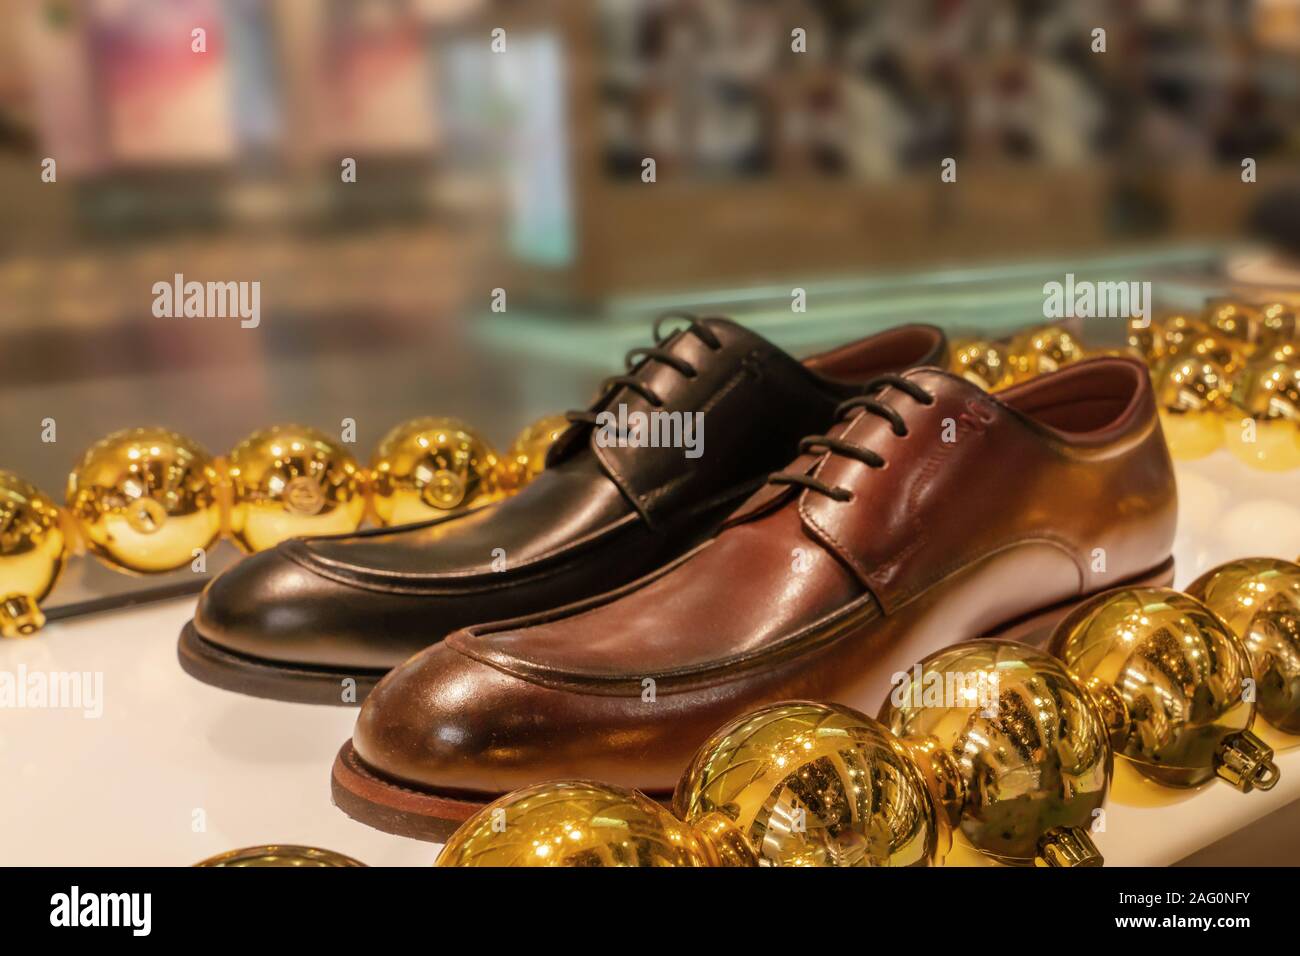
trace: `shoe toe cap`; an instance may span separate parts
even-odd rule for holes
[[[373,769],[390,778],[420,786],[489,791],[506,788],[500,782],[501,771],[517,760],[527,734],[527,722],[517,710],[518,698],[527,695],[527,686],[506,674],[460,654],[441,644],[422,652],[390,671],[365,700],[352,738],[357,755]]]
[[[424,650],[388,673],[364,702],[353,736],[355,752],[370,769],[391,780],[427,789],[495,794],[547,780],[570,778],[593,779],[655,791],[670,791],[691,749],[676,733],[667,713],[646,704],[639,695],[591,694],[542,686],[475,659],[444,643]]]
[[[193,626],[200,638],[226,651],[267,661],[300,666],[369,669],[390,667],[411,652],[409,648],[395,651],[389,644],[397,629],[385,628],[384,611],[361,592],[325,578],[289,557],[281,546],[246,557],[211,580],[198,601]]]

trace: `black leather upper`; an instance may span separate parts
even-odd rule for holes
[[[829,426],[835,406],[875,374],[911,365],[943,363],[946,349],[939,330],[919,325],[891,330],[799,363],[752,331],[725,319],[707,319],[704,334],[683,328],[660,343],[678,363],[646,358],[631,370],[637,381],[664,403],[656,408],[638,389],[615,384],[589,411],[703,413],[702,455],[689,459],[681,447],[601,447],[594,425],[577,421],[556,441],[543,472],[514,497],[476,510],[410,526],[296,539],[243,560],[211,582],[199,601],[194,624],[202,639],[248,657],[302,667],[385,670],[459,627],[528,614],[602,593],[655,569],[713,534],[726,516],[768,476],[793,458],[799,438]]]

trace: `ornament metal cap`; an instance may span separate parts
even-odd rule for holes
[[[1087,831],[1079,827],[1058,827],[1044,834],[1039,844],[1039,853],[1034,862],[1036,866],[1054,868],[1099,867],[1103,865],[1103,858]]]
[[[1250,730],[1244,730],[1223,740],[1216,755],[1215,770],[1218,776],[1231,784],[1242,793],[1248,793],[1254,790],[1269,791],[1277,784],[1281,772],[1274,761],[1274,751]]]
[[[14,594],[0,600],[0,636],[7,638],[31,636],[44,626],[45,618],[36,601],[30,595]]]

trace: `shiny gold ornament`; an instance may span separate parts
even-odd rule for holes
[[[1258,352],[1256,356],[1256,361],[1262,363],[1288,363],[1300,361],[1300,339],[1273,346],[1270,350]]]
[[[1167,355],[1163,329],[1158,321],[1133,317],[1127,321],[1127,350],[1140,358],[1150,366],[1154,366]]]
[[[569,426],[569,421],[562,413],[543,417],[527,426],[518,434],[500,465],[499,483],[502,490],[511,493],[517,491],[529,483],[544,469],[547,454],[552,444]]]
[[[1041,374],[1053,372],[1084,357],[1085,351],[1076,338],[1067,330],[1058,326],[1050,325],[1036,328],[1015,337],[1009,349],[1009,363],[1014,378],[1019,381]]]
[[[228,531],[244,552],[262,551],[295,536],[351,532],[363,522],[366,508],[366,478],[353,457],[337,443],[313,428],[286,424],[255,432],[233,449],[228,458],[227,473],[231,494]]]
[[[1255,706],[1244,696],[1252,664],[1244,646],[1207,607],[1184,594],[1165,588],[1123,588],[1094,597],[1072,612],[1054,632],[1051,648],[1091,692],[1107,722],[1116,754],[1128,759],[1142,774],[1167,787],[1195,787],[1218,776],[1245,792],[1271,789],[1279,777],[1272,750],[1251,731]]]
[[[733,835],[724,845],[748,849],[761,865],[834,866],[927,866],[946,854],[951,838],[947,825],[936,814],[936,802],[912,757],[881,724],[849,708],[804,702],[775,704],[728,724],[703,745],[678,784],[673,804],[677,815],[706,833]]]
[[[504,796],[476,813],[449,838],[435,865],[442,867],[606,867],[715,866],[722,862],[706,839],[675,818],[668,810],[638,792],[596,783],[577,781],[538,784]]]
[[[1294,352],[1300,345],[1300,324],[1295,307],[1285,303],[1271,303],[1261,307],[1257,329],[1256,348],[1259,353],[1271,353],[1280,348]]]
[[[1210,332],[1187,339],[1176,353],[1178,357],[1200,358],[1215,364],[1230,379],[1242,370],[1246,363],[1246,354],[1238,344],[1219,333]]]
[[[70,476],[66,504],[94,555],[114,566],[138,573],[157,573],[181,567],[193,561],[198,549],[207,549],[221,532],[221,517],[218,496],[219,476],[210,454],[195,442],[163,428],[138,428],[118,432],[90,447]]]
[[[297,845],[264,845],[233,850],[212,857],[197,863],[195,867],[298,867],[314,868],[331,867],[364,867],[364,864],[350,857],[329,850]]]
[[[1172,456],[1179,459],[1195,459],[1210,454],[1222,444],[1224,415],[1229,406],[1230,385],[1222,369],[1211,361],[1193,357],[1173,357],[1156,372],[1154,385],[1164,434]]]
[[[1250,656],[1255,682],[1257,714],[1271,725],[1288,734],[1300,734],[1300,565],[1282,560],[1257,558],[1234,561],[1214,569],[1197,579],[1186,592],[1215,612],[1241,640]]]
[[[1218,335],[1231,344],[1244,355],[1249,355],[1257,343],[1261,317],[1260,311],[1257,307],[1231,300],[1214,300],[1207,305],[1204,317],[1204,323],[1211,333]]]
[[[396,426],[381,441],[372,460],[373,499],[372,507],[379,522],[386,526],[417,522],[488,503],[499,497],[497,454],[493,448],[470,427],[454,419],[427,417],[412,420]]]
[[[1005,387],[1015,382],[1006,346],[984,340],[954,342],[951,352],[950,371],[988,391],[994,391]]]
[[[1163,342],[1163,356],[1179,355],[1187,342],[1205,333],[1209,330],[1201,320],[1185,313],[1176,313],[1159,319],[1159,325]]]
[[[1282,471],[1300,468],[1300,357],[1289,362],[1264,362],[1250,365],[1238,378],[1232,394],[1232,405],[1225,414],[1224,427],[1225,444],[1234,455],[1250,466],[1269,471]]]
[[[996,641],[975,641],[952,646],[926,658],[892,692],[880,711],[880,720],[901,739],[935,783],[943,814],[972,847],[1003,863],[1015,865],[1101,865],[1101,857],[1088,834],[1110,786],[1113,762],[1106,724],[1094,701],[1054,657],[1026,645]]]
[[[39,490],[12,473],[0,470],[0,637],[30,636],[44,625],[45,619],[39,605],[52,589],[62,570],[67,556],[67,541],[57,505]]]

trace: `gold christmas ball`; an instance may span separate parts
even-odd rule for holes
[[[1130,353],[1135,354],[1150,366],[1154,366],[1166,357],[1167,352],[1163,326],[1155,320],[1145,320],[1138,318],[1129,318],[1127,325],[1127,347]]]
[[[93,553],[112,566],[139,573],[158,573],[182,567],[193,560],[197,549],[208,549],[221,531],[218,473],[210,454],[194,441],[162,428],[135,428],[114,433],[90,448],[70,475],[66,504]]]
[[[440,867],[692,867],[716,865],[719,861],[699,836],[660,805],[637,792],[589,781],[541,783],[506,795],[476,813],[449,838],[435,864]]]
[[[497,454],[490,444],[467,425],[452,418],[426,417],[402,423],[388,432],[381,441],[372,460],[373,509],[379,522],[385,525],[398,525],[422,521],[491,502],[499,497]]]
[[[1207,306],[1204,317],[1204,323],[1209,330],[1232,344],[1243,354],[1249,354],[1257,342],[1261,317],[1260,310],[1254,306],[1236,301],[1220,299],[1211,301]]]
[[[533,480],[544,469],[547,454],[552,444],[569,426],[569,421],[562,413],[543,417],[525,427],[515,438],[500,466],[500,486],[502,490],[511,493],[519,490]]]
[[[67,554],[67,540],[56,503],[39,490],[12,473],[0,469],[0,637],[30,636],[44,625],[45,619],[38,605],[51,591],[63,568]]]
[[[1109,789],[1113,762],[1106,722],[1090,696],[1055,658],[1032,647],[1002,641],[976,641],[952,646],[928,657],[906,674],[897,675],[894,687],[881,709],[880,718],[912,751],[940,783],[944,812],[969,845],[1003,863],[1013,865],[1100,865],[1101,859],[1088,834]]]
[[[749,847],[761,865],[828,866],[907,866],[931,864],[946,854],[951,833],[938,820],[926,782],[904,749],[877,721],[845,707],[804,702],[774,704],[726,725],[701,747],[680,781],[673,802],[679,817],[712,833],[737,833],[735,843]]]
[[[985,340],[965,340],[953,343],[950,360],[950,371],[988,391],[993,391],[1004,388],[1013,383],[1014,377],[1007,348],[1003,345]]]
[[[1196,459],[1212,453],[1222,444],[1224,415],[1229,406],[1230,385],[1222,369],[1211,361],[1193,357],[1173,357],[1155,373],[1155,390],[1162,426],[1171,454],[1177,459]]]
[[[1300,339],[1274,346],[1268,350],[1262,350],[1256,354],[1256,361],[1263,363],[1288,363],[1300,361]]]
[[[1300,357],[1290,362],[1264,362],[1251,365],[1238,377],[1232,395],[1232,404],[1224,419],[1225,444],[1234,455],[1250,466],[1266,471],[1284,471],[1300,468]]]
[[[1255,708],[1245,692],[1253,672],[1246,648],[1213,612],[1195,599],[1169,588],[1122,588],[1094,597],[1075,610],[1059,625],[1052,639],[1052,649],[1092,693],[1109,722],[1115,753],[1131,761],[1142,774],[1168,787],[1194,787],[1220,776],[1244,792],[1271,788],[1278,780],[1272,750],[1251,732]]]
[[[1188,341],[1209,331],[1201,320],[1186,313],[1176,313],[1163,317],[1159,322],[1162,339],[1163,355],[1168,356],[1179,354]]]
[[[1256,686],[1256,711],[1266,722],[1288,734],[1300,734],[1300,564],[1265,557],[1234,561],[1211,570],[1196,580],[1186,592],[1214,611],[1243,642],[1251,660]]]
[[[1300,324],[1295,307],[1288,303],[1271,303],[1261,307],[1257,331],[1256,349],[1261,353],[1269,353],[1280,348],[1290,347],[1290,351],[1294,352],[1300,344]]]
[[[1187,339],[1175,354],[1179,357],[1198,358],[1212,362],[1230,379],[1242,370],[1246,363],[1246,354],[1238,343],[1216,332],[1210,332]]]
[[[314,428],[285,424],[261,430],[249,436],[231,451],[226,465],[231,497],[228,531],[240,548],[248,553],[264,550],[292,537],[344,533],[356,530],[365,518],[367,488],[365,474],[352,456],[341,445]]]
[[[335,867],[365,867],[363,863],[345,855],[328,850],[298,845],[265,845],[232,850],[201,861],[194,867],[299,867],[312,868]]]
[[[1067,330],[1059,326],[1049,325],[1033,329],[1014,337],[1009,350],[1009,362],[1013,376],[1017,381],[1055,371],[1084,357],[1084,349],[1080,342]]]

